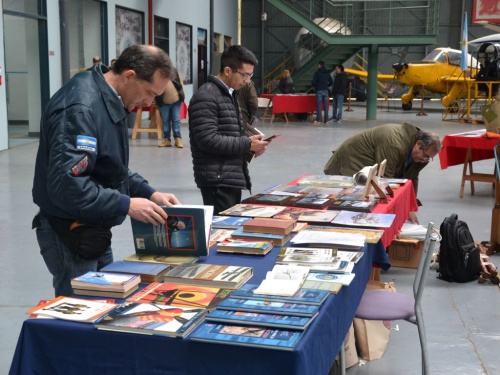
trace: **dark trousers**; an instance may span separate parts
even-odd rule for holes
[[[206,187],[208,188],[200,188],[203,199],[203,205],[210,205],[214,206],[214,215],[217,215],[221,212],[232,207],[237,204],[241,202],[242,193],[241,189],[235,188],[221,187],[217,188]]]

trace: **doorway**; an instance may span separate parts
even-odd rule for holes
[[[207,30],[199,28],[198,31],[198,88],[204,84],[207,80]]]

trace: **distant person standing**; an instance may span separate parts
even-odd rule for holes
[[[317,70],[314,74],[312,82],[312,86],[316,93],[316,120],[313,124],[328,123],[329,92],[328,88],[333,85],[333,80],[331,76],[329,71],[326,69],[324,61],[319,61]],[[321,110],[321,106],[323,103],[324,114],[323,121],[322,121]]]
[[[338,122],[342,122],[343,104],[344,98],[346,94],[347,88],[347,75],[344,71],[343,65],[336,65],[336,75],[334,80],[332,93],[333,99],[333,106],[332,117],[333,121]]]
[[[100,56],[94,56],[92,60],[93,64],[91,68],[90,66],[87,70],[89,70],[89,71],[93,69],[93,67],[97,65],[102,63],[102,60]]]
[[[284,94],[290,94],[295,92],[295,90],[293,80],[291,77],[290,72],[289,70],[283,70],[283,75],[279,82],[279,90]]]
[[[247,85],[242,88],[238,90],[237,99],[239,105],[242,118],[244,124],[248,123],[250,118],[256,115],[258,108],[258,96],[253,81],[250,80]]]

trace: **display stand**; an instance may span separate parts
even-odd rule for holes
[[[363,194],[360,198],[360,200],[364,200],[369,194],[371,188],[373,188],[377,194],[380,202],[384,203],[388,203],[388,199],[386,194],[379,184],[376,180],[376,175],[378,167],[378,164],[376,164],[369,168],[367,175],[367,179],[365,184],[365,188]],[[385,163],[382,168],[385,169]],[[366,168],[365,166],[362,171]],[[384,163],[382,161],[381,165]]]

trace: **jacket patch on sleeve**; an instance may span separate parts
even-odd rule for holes
[[[82,135],[78,135],[77,138],[76,148],[82,150],[84,150],[94,152],[96,151],[97,143],[97,142],[96,138]]]
[[[88,156],[86,156],[80,160],[76,165],[71,168],[71,171],[74,176],[77,176],[85,172],[88,166]]]

